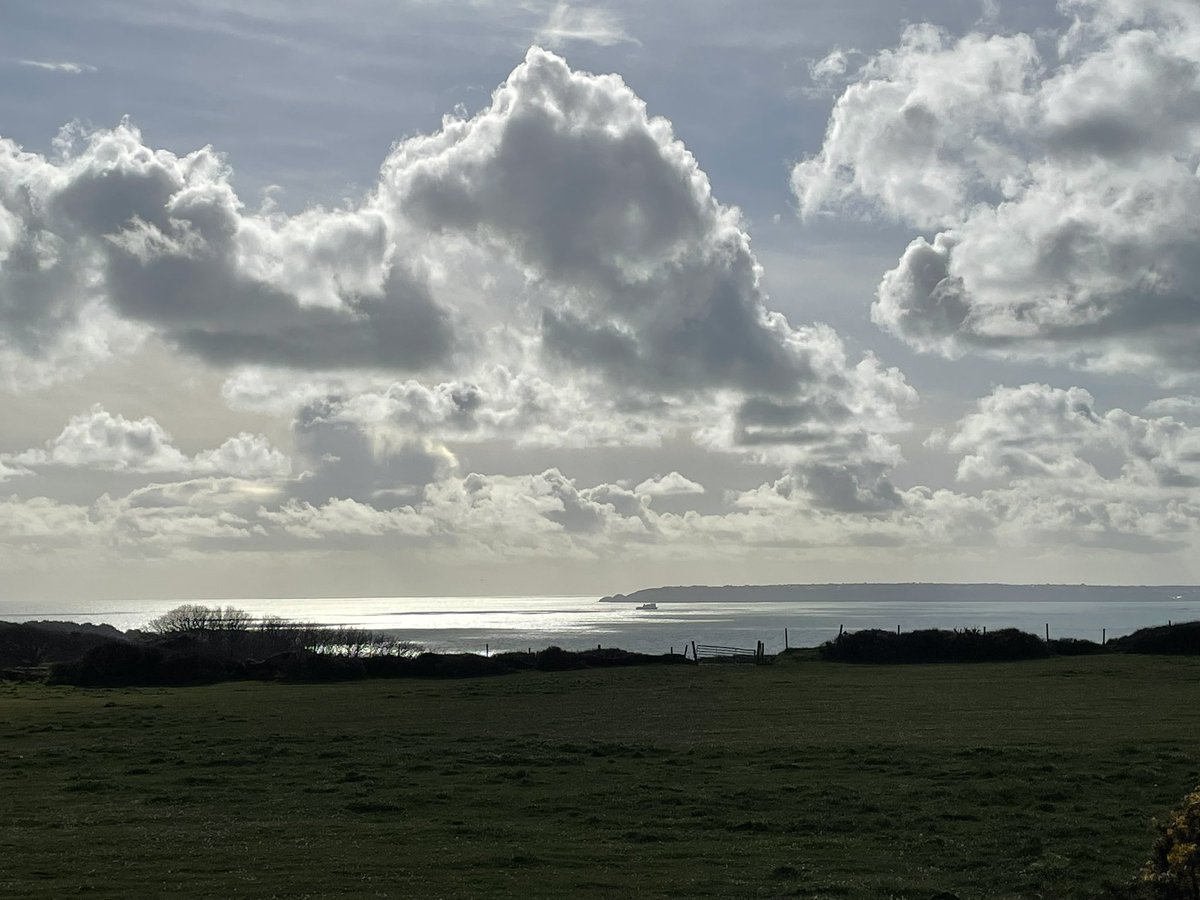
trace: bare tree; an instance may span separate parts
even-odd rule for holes
[[[183,604],[152,620],[146,626],[146,631],[157,634],[183,634],[213,631],[241,631],[248,630],[255,620],[247,611],[232,606],[220,607],[209,607],[197,604]]]
[[[415,656],[423,650],[421,646],[401,639],[391,634],[344,626],[327,626],[291,621],[274,615],[256,619],[247,612],[231,606],[209,607],[197,604],[184,604],[150,621],[144,630],[156,636],[186,636],[204,643],[209,649],[235,658],[264,657],[284,652],[305,651],[357,658],[372,656]]]

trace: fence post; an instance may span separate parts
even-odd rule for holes
[[[844,624],[840,624],[839,627],[839,631],[838,638],[840,639],[843,635],[844,628]]]
[[[1102,645],[1103,647],[1106,643],[1106,628],[1102,628]]]
[[[1047,622],[1045,625],[1045,638],[1048,643],[1050,640],[1049,629],[1049,625]]]
[[[698,655],[696,649],[696,645],[694,639],[691,643],[693,656],[693,660],[697,665],[699,661]]]
[[[490,656],[490,648],[489,644],[485,643],[485,658]]]
[[[788,637],[788,630],[785,625],[785,650],[790,648]]]

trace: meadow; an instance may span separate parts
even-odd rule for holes
[[[1200,658],[1114,655],[989,664],[858,666],[818,661],[811,655],[766,666],[716,664],[516,674],[478,679],[380,679],[338,684],[229,683],[191,688],[88,689],[0,681],[0,896],[355,897],[578,897],[1039,898],[1087,898],[1135,875],[1153,840],[1152,824],[1200,782]]]

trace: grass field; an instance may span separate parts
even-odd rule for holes
[[[393,897],[733,897],[928,898],[944,890],[966,898],[1084,898],[1135,873],[1152,843],[1151,824],[1200,781],[1200,659],[1108,655],[1007,664],[857,667],[811,661],[761,667],[713,665],[548,673],[453,681],[383,680],[334,685],[234,683],[202,688],[92,690],[0,682],[0,896]]]

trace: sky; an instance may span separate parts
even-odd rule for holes
[[[9,0],[0,14],[0,582],[8,599],[607,594],[663,584],[881,581],[1167,583],[1200,582],[1200,7],[1192,0],[903,0],[615,3],[347,0],[335,4],[264,0]]]

